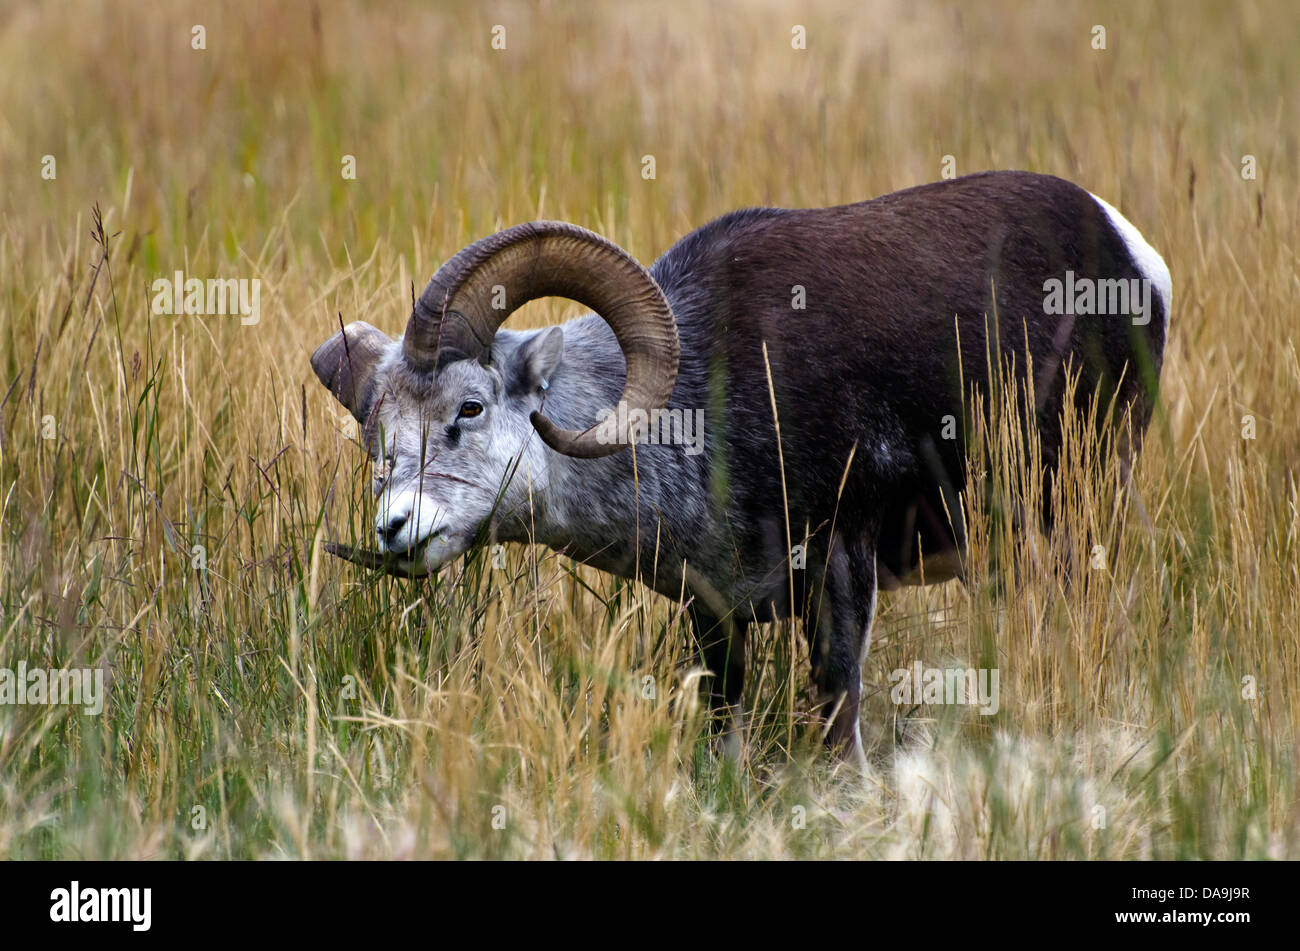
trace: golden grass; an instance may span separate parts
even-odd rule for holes
[[[1133,5],[801,4],[501,4],[489,11],[419,3],[155,4],[92,1],[7,7],[0,15],[0,391],[0,665],[103,666],[111,700],[100,718],[65,708],[0,707],[0,855],[15,857],[1296,857],[1300,630],[1300,409],[1296,13],[1286,1]],[[865,675],[872,773],[865,785],[832,777],[811,732],[789,718],[805,708],[806,656],[790,624],[759,630],[746,704],[759,711],[744,766],[717,761],[705,745],[680,606],[539,549],[509,548],[503,569],[481,554],[422,584],[367,578],[321,554],[319,538],[365,531],[364,462],[306,359],[344,316],[400,331],[409,293],[455,250],[500,226],[542,216],[567,219],[602,232],[648,262],[687,231],[736,206],[847,203],[938,177],[946,154],[961,172],[1013,166],[1066,176],[1122,208],[1166,258],[1174,278],[1174,310],[1157,413],[1135,479],[1149,522],[1130,510],[1105,566],[1068,586],[1055,560],[996,510],[1035,500],[1014,438],[995,435],[972,477],[994,491],[971,509],[973,582],[884,595]],[[898,708],[888,697],[887,672],[916,661],[1000,668],[1002,709],[992,718],[949,707]],[[261,319],[149,316],[149,283],[172,272],[262,280]],[[1113,470],[1072,466],[1064,548],[1115,520]],[[527,327],[567,317],[574,307],[545,301],[515,318]],[[107,265],[90,234],[95,204],[111,238]],[[793,24],[807,26],[808,50],[790,49]],[[207,50],[190,49],[191,25],[205,25]],[[1090,48],[1092,25],[1107,26],[1107,50]],[[507,50],[490,49],[492,25],[506,26]],[[342,155],[356,156],[358,180],[341,178]],[[1258,178],[1242,178],[1244,154],[1257,156]],[[41,179],[43,156],[55,156],[57,179]]]

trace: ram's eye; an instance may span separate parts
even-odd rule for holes
[[[484,408],[482,403],[476,400],[466,400],[461,406],[459,411],[458,418],[471,418],[479,416],[483,411]]]

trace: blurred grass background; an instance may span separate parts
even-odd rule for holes
[[[701,857],[1296,858],[1300,851],[1296,774],[1300,611],[1298,157],[1300,15],[1288,1],[1151,3],[666,3],[144,3],[75,0],[2,6],[0,11],[0,660],[0,666],[102,666],[111,692],[102,717],[66,708],[0,706],[0,857]],[[686,232],[737,206],[842,204],[939,178],[946,155],[961,173],[1012,166],[1066,176],[1120,207],[1169,262],[1175,298],[1158,414],[1136,478],[1150,522],[1131,515],[1105,569],[1070,589],[1052,571],[1000,579],[988,559],[999,527],[973,533],[972,582],[884,596],[864,676],[872,774],[864,785],[832,776],[809,731],[786,729],[805,703],[806,661],[796,625],[771,625],[758,636],[746,704],[759,711],[744,765],[719,762],[703,742],[681,607],[540,549],[509,547],[503,565],[480,553],[425,584],[366,578],[320,554],[317,541],[366,531],[365,462],[307,360],[343,314],[400,333],[411,293],[454,251],[501,226],[539,217],[563,218],[602,232],[648,263]],[[914,661],[1000,668],[1001,711],[987,719],[960,708],[895,708],[885,678]],[[149,316],[150,282],[173,274],[261,279],[261,319]],[[1105,491],[1080,491],[1070,524],[1106,523]],[[538,301],[514,318],[523,327],[575,314],[573,305]],[[1005,481],[1006,446],[972,477]],[[95,204],[110,238],[108,263],[90,234]],[[793,26],[806,27],[807,50],[791,49]]]

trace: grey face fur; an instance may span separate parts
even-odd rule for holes
[[[402,570],[421,573],[433,571],[470,548],[492,520],[521,520],[529,510],[531,493],[543,491],[547,483],[547,454],[528,417],[543,404],[544,384],[563,358],[563,336],[557,327],[540,333],[500,335],[487,366],[469,358],[445,365],[433,379],[411,371],[402,361],[400,342],[390,341],[376,365],[363,436],[372,458],[377,509],[375,535],[380,552],[396,557]]]

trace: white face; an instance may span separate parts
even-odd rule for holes
[[[379,398],[366,428],[372,455],[377,512],[375,530],[379,550],[397,556],[405,569],[432,571],[471,548],[492,519],[527,506],[530,485],[544,477],[545,455],[527,415],[538,403],[527,393],[509,394],[499,369],[466,359],[444,367],[424,392],[415,392],[411,378],[396,368],[379,381]]]

